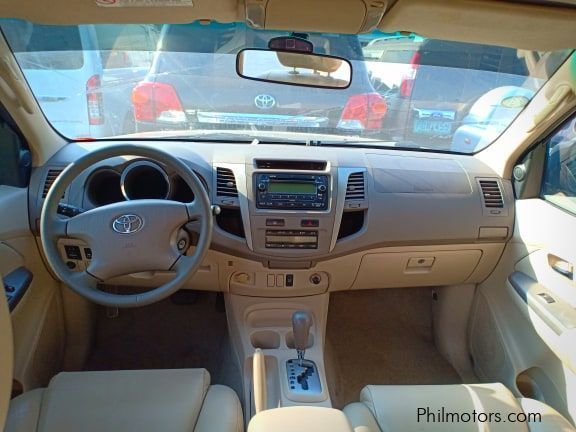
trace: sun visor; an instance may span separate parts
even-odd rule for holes
[[[388,0],[313,0],[245,0],[246,22],[254,28],[260,28],[280,30],[294,30],[316,32],[358,33],[371,31],[377,27],[386,11]]]
[[[102,23],[110,24],[123,23],[152,23],[156,24],[165,23],[188,23],[198,20],[209,19],[221,22],[228,22],[243,21],[244,13],[237,0],[51,0],[47,3],[41,3],[36,0],[0,0],[0,17],[25,19],[36,23],[55,24],[79,24]]]
[[[576,32],[576,8],[561,6],[557,4],[543,5],[532,3],[506,2],[487,0],[398,0],[388,11],[379,25],[380,30],[385,32],[408,31],[430,38],[506,46],[521,49],[545,51],[576,48],[574,36]]]

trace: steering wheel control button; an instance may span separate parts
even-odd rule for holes
[[[92,258],[92,250],[89,248],[84,248],[84,255],[87,260],[91,260]]]
[[[66,253],[66,257],[70,260],[82,260],[82,258],[79,246],[69,245],[65,245],[64,248]]]
[[[140,216],[133,214],[125,214],[127,215],[122,215],[113,220],[112,227],[114,231],[120,234],[130,234],[135,233],[139,231],[143,228],[144,224],[144,220]]]
[[[283,219],[266,219],[266,226],[279,227],[284,227],[285,225],[285,220]]]
[[[267,277],[267,287],[275,287],[275,275],[273,274],[268,274]]]
[[[285,279],[285,283],[286,287],[292,287],[294,283],[294,279],[293,274],[286,274]]]
[[[74,270],[76,267],[76,263],[72,261],[68,261],[67,260],[66,265],[70,270]]]

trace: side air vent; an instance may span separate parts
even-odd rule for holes
[[[350,174],[348,180],[345,199],[348,200],[363,200],[365,197],[365,191],[364,172],[358,172]]]
[[[238,197],[238,192],[236,182],[233,171],[227,168],[217,167],[217,196],[234,197]]]
[[[486,208],[503,208],[504,206],[502,194],[499,184],[497,180],[479,180],[480,187],[482,191],[483,198],[484,204]]]
[[[49,169],[45,179],[42,195],[42,198],[46,198],[47,195],[52,185],[60,174],[62,173],[63,169]]]

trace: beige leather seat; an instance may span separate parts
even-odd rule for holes
[[[367,386],[361,391],[360,402],[350,404],[343,409],[356,432],[369,432],[464,431],[490,431],[507,432],[534,431],[575,432],[573,426],[556,411],[547,405],[532,399],[517,399],[503,384],[473,384],[469,385],[379,386]],[[513,421],[523,419],[514,415],[540,412],[541,420],[528,423],[509,421],[508,415],[512,414]],[[449,421],[448,413],[460,413],[460,421]],[[492,422],[487,422],[480,413],[488,414],[493,413]],[[496,421],[495,413],[500,415],[501,422]],[[467,421],[467,416],[461,415],[467,413],[472,417]],[[440,421],[444,412],[444,421]],[[476,421],[472,418],[476,412]]]
[[[47,388],[30,391],[14,399],[11,404],[5,432],[175,432],[243,432],[243,418],[240,404],[236,393],[228,387],[210,384],[210,374],[204,369],[182,369],[178,370],[160,370],[62,373],[54,377]]]

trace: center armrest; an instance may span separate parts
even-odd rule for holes
[[[252,418],[248,427],[248,432],[291,432],[295,431],[304,432],[353,432],[352,427],[343,412],[332,408],[304,406],[296,406],[292,407],[285,407],[262,411]]]

